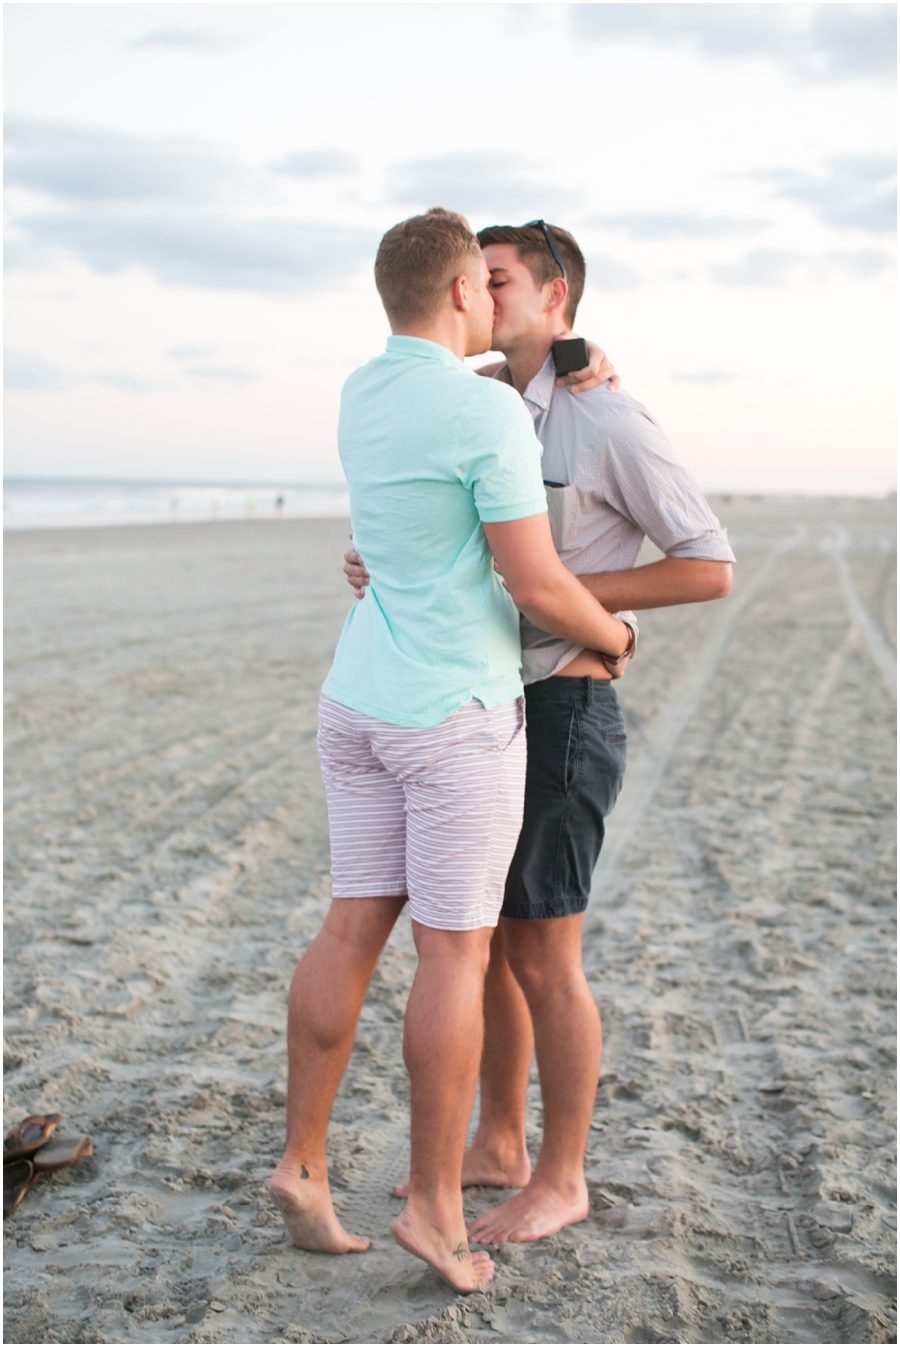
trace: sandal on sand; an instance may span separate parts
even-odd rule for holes
[[[4,1164],[4,1179],[3,1212],[4,1218],[11,1216],[27,1192],[37,1180],[38,1176],[30,1159],[15,1159]]]
[[[80,1159],[93,1155],[92,1144],[87,1136],[83,1135],[79,1137],[68,1137],[60,1136],[54,1137],[33,1156],[32,1162],[36,1173],[52,1172],[72,1166]]]
[[[7,1135],[4,1141],[4,1164],[11,1160],[31,1156],[46,1143],[61,1120],[62,1115],[56,1113],[45,1115],[33,1115],[26,1118],[12,1129]]]

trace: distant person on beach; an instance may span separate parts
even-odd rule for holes
[[[484,1245],[540,1239],[588,1215],[584,1159],[600,1069],[602,1042],[600,1017],[582,968],[582,925],[607,818],[622,787],[627,737],[608,662],[584,643],[548,634],[526,613],[522,625],[528,756],[524,825],[507,881],[500,923],[493,939],[485,993],[485,1032],[479,1127],[463,1163],[463,1184],[524,1189],[471,1224],[469,1236]],[[478,233],[489,269],[495,312],[492,348],[506,355],[506,363],[480,370],[521,393],[543,447],[542,470],[554,543],[563,563],[608,610],[638,610],[722,598],[730,592],[733,554],[715,516],[650,413],[626,393],[608,386],[591,391],[557,387],[551,350],[556,340],[569,334],[585,283],[585,261],[571,233],[539,222],[525,226],[494,226]],[[543,1103],[543,1141],[533,1174],[525,1142],[526,1093],[533,1050],[537,1058]],[[359,597],[368,575],[356,550],[347,552],[345,570]],[[645,535],[665,554],[663,560],[635,567]]]
[[[614,617],[561,564],[553,545],[533,423],[520,397],[501,380],[480,379],[462,360],[490,349],[494,307],[484,255],[464,218],[436,208],[388,230],[378,249],[374,277],[392,329],[386,352],[349,377],[342,396],[338,446],[349,485],[354,532],[372,573],[368,598],[349,613],[320,702],[319,746],[328,803],[334,897],[325,924],[299,963],[291,987],[288,1023],[287,1145],[270,1187],[297,1246],[336,1253],[364,1250],[369,1241],[346,1233],[334,1212],[328,1182],[326,1136],[331,1106],[352,1048],[359,1012],[379,954],[408,899],[419,963],[405,1014],[404,1055],[411,1081],[411,1165],[407,1204],[392,1226],[399,1243],[434,1267],[456,1290],[469,1293],[494,1275],[489,1255],[469,1252],[461,1196],[464,1144],[481,1059],[484,981],[506,880],[521,827],[525,780],[525,742],[518,610],[562,640],[621,659],[633,643],[632,629]]]

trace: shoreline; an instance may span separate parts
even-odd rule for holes
[[[3,534],[77,532],[89,529],[140,528],[182,526],[195,524],[268,523],[276,524],[307,519],[350,519],[349,503],[347,509],[331,509],[321,512],[293,512],[288,509],[281,513],[256,514],[255,510],[210,516],[126,519],[122,518],[107,520],[97,516],[81,522],[66,519],[20,523],[4,518]],[[705,497],[716,509],[737,506],[772,508],[792,506],[799,509],[820,504],[838,509],[860,505],[896,507],[896,490],[879,495],[801,495],[793,494],[708,492]],[[206,489],[208,484],[130,483],[100,483],[96,485],[147,486],[167,490],[199,485]],[[313,492],[346,494],[347,487],[295,487]],[[227,489],[245,489],[231,484],[226,484]],[[278,487],[255,488],[277,491]],[[215,484],[210,484],[208,489],[215,489]],[[95,485],[85,480],[84,485]],[[60,485],[69,484],[60,479]]]
[[[227,517],[203,519],[182,519],[99,522],[76,524],[69,522],[50,524],[4,527],[3,536],[42,534],[56,535],[67,532],[77,534],[94,531],[105,533],[116,529],[123,530],[174,529],[218,527],[235,525],[278,526],[323,520],[327,522],[344,521],[349,523],[350,515],[337,512],[323,515],[294,515],[286,514],[276,517]]]

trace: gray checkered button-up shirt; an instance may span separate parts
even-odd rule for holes
[[[647,410],[626,393],[602,388],[579,394],[556,388],[551,355],[523,394],[543,447],[542,468],[554,545],[567,568],[578,576],[633,568],[646,536],[668,557],[735,561],[727,537],[689,472],[680,464],[663,432]],[[523,677],[526,684],[551,676],[572,661],[583,649],[544,632],[522,617]],[[507,365],[494,376],[511,383]]]

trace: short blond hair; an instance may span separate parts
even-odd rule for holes
[[[448,286],[465,268],[466,259],[481,252],[478,241],[467,220],[462,215],[434,206],[423,215],[412,217],[394,226],[382,238],[375,260],[375,282],[387,316],[393,325],[427,321],[435,317],[441,306]]]

